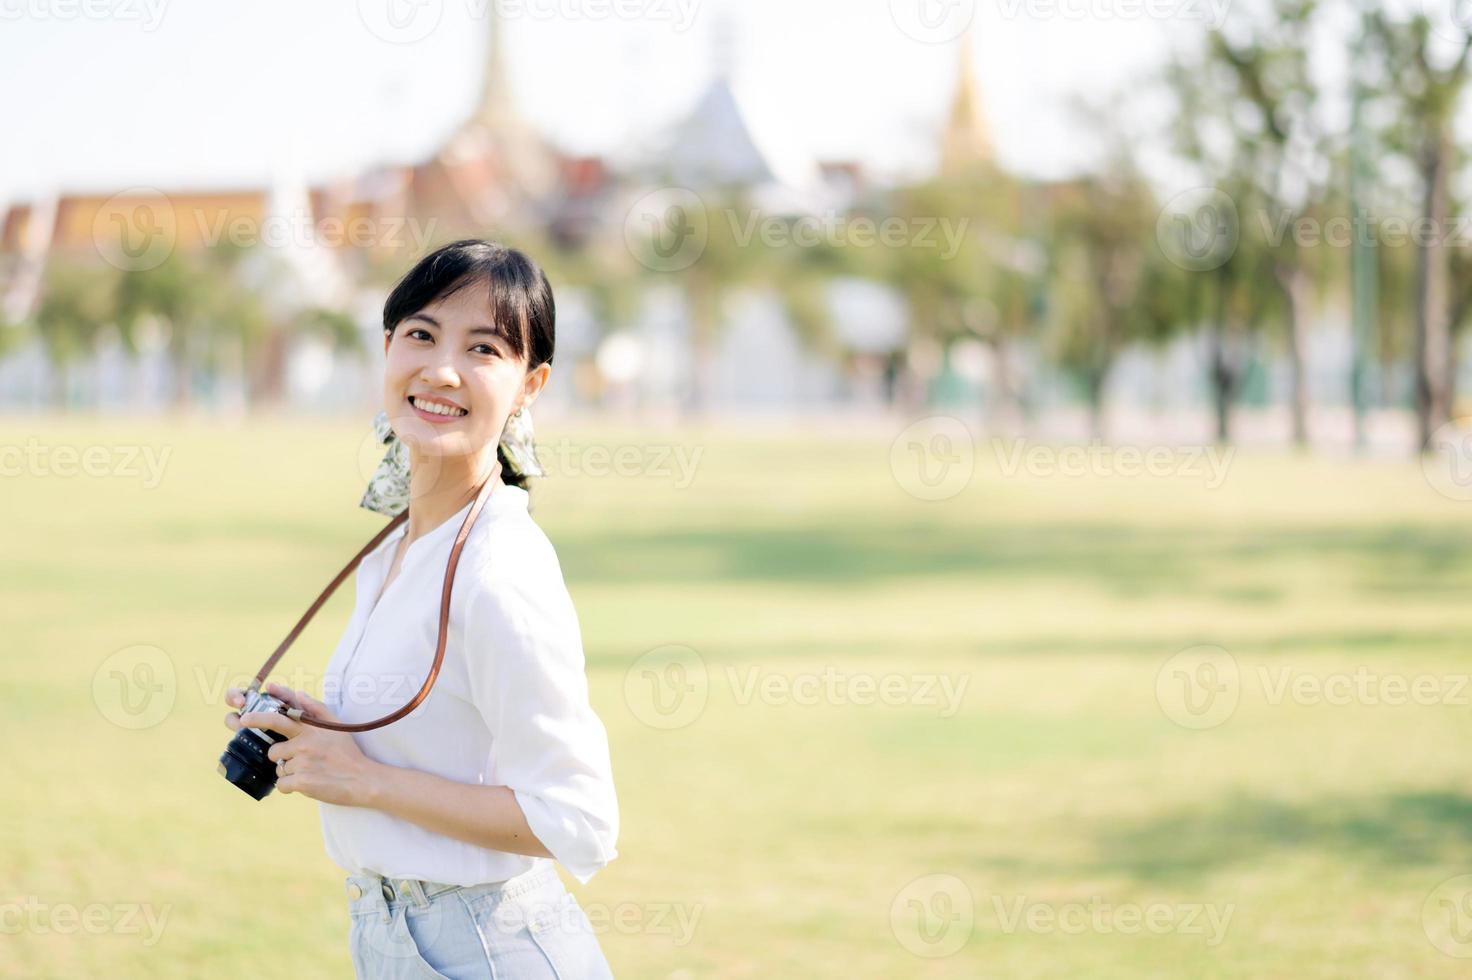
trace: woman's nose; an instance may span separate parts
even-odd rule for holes
[[[449,356],[436,356],[422,366],[420,376],[426,384],[438,386],[458,383],[458,374]]]

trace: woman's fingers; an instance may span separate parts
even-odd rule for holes
[[[314,718],[329,721],[337,721],[341,720],[327,706],[304,691],[298,691],[272,683],[267,685],[268,692],[292,707],[300,710]]]
[[[327,705],[303,692],[299,692],[301,705],[309,715],[318,719],[335,722],[340,720]]]
[[[228,705],[238,708],[244,706],[244,693],[242,689],[236,688],[230,688],[226,693],[225,700]]]
[[[290,688],[273,682],[266,685],[267,692],[292,707],[297,708],[303,707],[299,702],[299,693]]]
[[[241,716],[235,712],[229,712],[224,717],[224,722],[226,727],[232,731],[238,731],[241,726]]]
[[[247,713],[240,717],[241,724],[245,727],[269,730],[284,735],[288,738],[293,738],[301,732],[303,726],[298,722],[281,713],[274,711],[257,711]]]

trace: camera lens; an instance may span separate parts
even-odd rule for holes
[[[218,771],[227,780],[258,801],[270,794],[275,787],[277,779],[276,764],[266,755],[271,745],[286,740],[287,736],[269,730],[241,728],[228,744],[219,761]],[[254,692],[247,697],[247,702],[240,712],[281,710],[285,704],[274,697]]]

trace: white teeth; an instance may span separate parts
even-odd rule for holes
[[[465,410],[453,408],[435,403],[413,399],[413,405],[421,410],[435,414],[452,417],[462,416],[468,413]]]

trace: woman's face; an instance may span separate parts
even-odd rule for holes
[[[491,320],[488,285],[477,283],[465,286],[400,321],[385,342],[386,357],[384,407],[398,438],[419,454],[438,456],[468,455],[498,443],[507,418],[518,409],[531,406],[551,370],[545,363],[528,373],[525,358],[514,358],[501,328]]]

